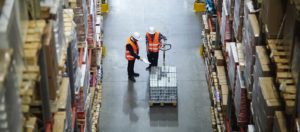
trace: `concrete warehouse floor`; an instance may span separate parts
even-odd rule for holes
[[[205,66],[202,59],[199,54],[199,48],[201,41],[201,26],[200,15],[193,12],[193,4],[194,0],[109,0],[110,12],[105,16],[104,25],[104,42],[107,50],[104,62],[103,103],[100,122],[101,132],[207,132],[211,131],[210,106],[209,97],[205,75]],[[144,36],[147,30],[148,26],[153,26],[168,37],[168,42],[173,44],[173,49],[167,53],[166,64],[177,67],[178,91],[178,108],[163,107],[149,108],[148,103],[148,93],[147,82],[149,74],[145,69],[147,65],[136,60],[135,71],[141,74],[136,83],[128,82],[127,71],[127,62],[124,56],[126,40],[132,32],[137,31],[142,34],[143,39],[140,43],[140,55],[146,58],[145,41]],[[159,65],[162,65],[162,55],[161,53]]]

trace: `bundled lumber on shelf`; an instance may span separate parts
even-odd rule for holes
[[[102,99],[102,87],[101,85],[97,85],[94,91],[94,95],[92,105],[92,132],[97,132],[99,127],[100,127],[99,124],[99,120],[101,107]]]
[[[233,19],[234,17],[233,25],[234,35],[236,39],[238,42],[242,42],[242,32],[243,24],[244,8],[244,0],[235,0],[234,9],[234,14]]]
[[[40,69],[38,65],[38,59],[40,48],[41,48],[42,38],[46,24],[47,23],[43,20],[32,20],[34,21],[29,21],[26,36],[26,38],[23,49],[24,53],[24,59],[25,63],[23,72],[21,86],[20,84],[19,94],[21,98],[22,102],[21,101],[22,106],[22,110],[23,114],[25,114],[29,113],[31,103],[37,100],[39,100],[38,88],[38,84],[40,80]]]
[[[294,81],[294,78],[291,71],[291,65],[288,58],[289,50],[281,41],[269,39],[268,42],[267,46],[270,51],[270,56],[272,61],[275,65],[276,81],[279,85],[280,94],[284,101],[286,114],[292,114],[295,108],[296,94],[296,85]]]
[[[276,111],[275,114],[273,126],[273,132],[288,132],[286,125],[286,119],[282,111]]]
[[[281,104],[280,106],[279,98],[276,91],[275,86],[273,82],[273,78],[271,77],[260,77],[259,80],[259,84],[260,85],[256,86],[257,91],[256,95],[253,95],[252,102],[253,112],[255,127],[258,132],[272,131],[275,111],[280,109]]]
[[[27,117],[29,118],[25,119],[25,122],[23,127],[23,131],[26,132],[37,132],[38,130],[37,122],[37,118],[35,117]]]
[[[245,77],[246,87],[251,88],[253,84],[253,73],[255,61],[255,46],[259,44],[260,32],[260,31],[257,19],[255,15],[253,14],[247,14],[249,15],[244,17],[244,21],[245,27],[244,25],[245,30],[243,36],[243,40],[242,44],[244,45],[245,61]],[[251,89],[249,89],[249,92],[251,92]]]

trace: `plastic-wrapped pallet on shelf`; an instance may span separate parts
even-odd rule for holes
[[[259,77],[259,85],[255,88],[258,90],[256,95],[253,95],[252,102],[253,115],[255,127],[256,128],[255,130],[259,132],[272,131],[274,118],[274,113],[276,110],[280,110],[281,104],[280,106],[279,98],[276,91],[273,81],[273,77]]]
[[[223,45],[223,48],[226,47],[226,43],[229,42],[230,42],[231,38],[230,22],[229,13],[227,9],[227,8],[222,8],[222,12],[221,23],[220,31],[221,41]],[[223,1],[223,6],[225,7],[226,3],[226,1]]]
[[[284,113],[281,111],[275,111],[275,114],[273,126],[273,132],[288,132],[288,130],[286,126],[287,126],[286,123],[286,119]]]
[[[229,48],[227,51],[228,51],[228,59],[227,57],[228,61],[227,66],[228,76],[229,80],[230,88],[232,91],[234,93],[235,86],[236,75],[237,71],[237,67],[239,64],[238,58],[237,51],[235,44],[235,42],[227,42],[227,44]],[[234,98],[234,94],[233,94],[233,95]]]
[[[48,77],[47,79],[48,81],[48,85],[49,91],[48,89],[50,99],[53,100],[57,99],[56,98],[58,87],[59,80],[58,75],[59,74],[58,67],[57,54],[54,41],[53,32],[53,21],[50,21],[47,25],[45,29],[45,33],[43,41],[43,46],[46,56],[47,73]]]
[[[0,67],[1,71],[0,78],[0,108],[1,106],[0,112],[0,116],[2,117],[0,120],[0,131],[6,132],[11,131],[20,131],[22,130],[21,117],[20,103],[18,100],[19,96],[18,98],[17,92],[19,85],[16,81],[18,76],[17,69],[13,66],[14,64],[12,63],[13,59],[12,53],[13,53],[12,49],[0,49],[0,60],[1,64]]]
[[[244,8],[244,1],[246,0],[235,0],[234,8],[233,23],[233,27],[234,35],[237,41],[240,42],[242,41],[242,34],[243,24]]]
[[[256,14],[247,14],[249,15],[244,17],[244,21],[245,27],[244,25],[245,30],[243,36],[243,40],[242,44],[244,45],[245,61],[245,75],[244,75],[246,79],[245,82],[246,82],[246,86],[250,92],[252,91],[253,79],[253,70],[255,62],[255,47],[256,45],[260,45],[260,31],[257,19],[255,15]]]
[[[76,27],[77,37],[79,43],[82,42],[87,41],[85,40],[86,38],[85,23],[84,14],[83,9],[82,9],[79,7],[73,9],[75,15],[74,16],[74,22],[76,23]]]
[[[247,95],[247,90],[245,86],[244,80],[245,80],[243,76],[243,70],[242,72],[239,65],[237,68],[237,73],[236,84],[234,100],[235,102],[236,115],[238,122],[239,126],[246,126],[249,122],[249,118],[250,110],[249,103]]]
[[[284,16],[286,5],[289,2],[285,1],[279,0],[266,1],[264,0],[261,5],[261,10],[260,17],[264,25],[267,35],[268,38],[277,38],[279,33],[280,29]]]
[[[60,69],[63,69],[66,56],[65,55],[67,48],[67,44],[65,40],[64,26],[64,22],[63,9],[62,2],[60,1],[55,1],[57,2],[53,5],[57,8],[55,8],[56,21],[55,19],[53,28],[54,32],[57,55],[57,58]]]
[[[255,96],[253,96],[258,94],[256,93],[260,90],[259,89],[255,89],[260,87],[258,87],[259,83],[259,77],[271,77],[272,75],[271,76],[270,60],[267,54],[267,52],[264,46],[256,46],[256,59],[254,71],[254,80],[252,92],[252,98],[255,98]]]
[[[27,18],[26,4],[23,3],[26,1],[9,0],[5,0],[2,7],[1,8],[0,25],[1,23],[0,34],[0,39],[1,41],[0,48],[9,48],[13,49],[14,52],[13,57],[16,63],[15,67],[18,73],[22,71],[19,69],[21,69],[23,65],[22,54],[22,41],[26,38],[23,36],[25,36],[27,28],[27,22],[28,16]]]

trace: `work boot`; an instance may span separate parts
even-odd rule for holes
[[[133,82],[136,82],[135,78],[132,76],[127,78],[129,79],[129,80]]]
[[[137,73],[132,74],[135,76],[133,77],[139,77],[139,74]]]
[[[151,67],[152,66],[148,66],[146,69],[146,71],[150,71]]]

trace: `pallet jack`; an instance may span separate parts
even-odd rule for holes
[[[177,86],[177,81],[176,74],[177,76],[176,67],[166,65],[165,60],[166,62],[165,56],[166,58],[166,51],[167,51],[171,50],[172,46],[171,44],[163,43],[160,49],[163,53],[163,66],[151,67],[150,71],[149,84],[149,106],[153,106],[157,105],[162,106],[168,105],[177,106],[178,99]]]

